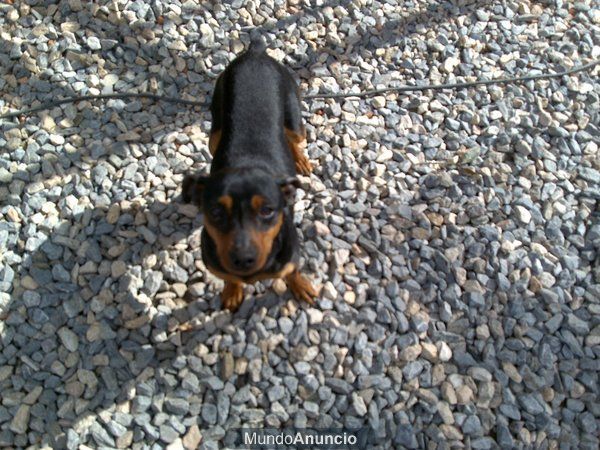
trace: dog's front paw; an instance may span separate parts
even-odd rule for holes
[[[312,172],[313,167],[312,166],[312,165],[308,159],[305,155],[301,155],[301,158],[297,159],[295,162],[296,172],[300,174],[305,176],[309,176]]]
[[[315,302],[315,299],[318,295],[318,291],[314,288],[309,280],[298,271],[295,271],[286,277],[286,282],[294,297],[298,301],[304,301],[313,306]]]
[[[238,283],[226,282],[223,290],[221,295],[222,305],[232,313],[236,311],[242,303],[243,299],[243,289],[242,284]]]

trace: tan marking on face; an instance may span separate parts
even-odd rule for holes
[[[266,261],[272,249],[273,242],[280,230],[283,223],[283,213],[280,212],[274,225],[265,231],[260,231],[255,229],[250,231],[250,238],[257,251],[257,261],[256,268],[262,268]]]
[[[208,234],[212,239],[216,246],[217,256],[223,268],[230,272],[229,254],[233,246],[234,236],[233,232],[224,233],[214,226],[210,221],[205,219],[204,226]]]
[[[259,212],[264,203],[264,199],[262,196],[258,195],[253,195],[251,199],[251,206],[253,210],[257,213]]]
[[[220,204],[225,208],[229,216],[231,214],[233,205],[233,199],[232,197],[228,195],[224,195],[224,196],[219,197],[218,202]]]
[[[250,237],[251,241],[257,252],[257,260],[254,266],[248,273],[259,271],[264,266],[271,251],[274,239],[279,234],[283,221],[283,214],[281,211],[274,225],[265,231],[255,229],[249,230]],[[237,279],[243,279],[245,273],[241,273],[233,268],[229,256],[233,247],[235,233],[231,231],[227,233],[223,233],[206,218],[204,225],[207,232],[214,242],[216,246],[217,256],[222,267],[229,273],[241,278]],[[233,281],[235,280],[218,275],[214,270],[210,270],[224,280]]]

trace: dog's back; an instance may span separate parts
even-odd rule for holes
[[[291,175],[295,174],[294,163],[288,148],[284,131],[286,110],[290,102],[298,102],[296,84],[286,68],[267,55],[265,43],[261,40],[254,40],[246,52],[235,59],[222,74],[217,82],[212,104],[213,130],[218,129],[220,134],[218,147],[216,147],[211,171],[215,172],[225,167],[255,166],[260,163],[271,168],[273,172],[283,173]]]

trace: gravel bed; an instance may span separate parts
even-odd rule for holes
[[[186,171],[206,168],[210,161],[207,145],[208,109],[139,100],[71,103],[0,125],[0,448],[51,448],[214,449],[228,447],[235,426],[373,428],[372,448],[485,448],[598,449],[600,417],[600,140],[600,88],[598,67],[591,73],[513,85],[383,96],[362,99],[305,101],[309,155],[316,169],[297,194],[296,218],[302,237],[306,272],[322,287],[318,307],[296,304],[280,284],[247,286],[247,299],[234,316],[220,309],[221,282],[208,274],[200,258],[198,211],[178,201],[180,183]],[[600,57],[600,11],[594,1],[402,1],[309,1],[223,2],[114,0],[97,2],[26,0],[0,3],[0,113],[67,96],[120,92],[148,92],[208,101],[214,81],[229,61],[247,45],[252,28],[260,26],[274,56],[296,71],[304,93],[352,91],[396,85],[452,82],[564,70]]]

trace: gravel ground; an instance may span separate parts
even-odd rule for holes
[[[306,273],[323,286],[317,308],[297,304],[278,286],[251,285],[241,310],[233,316],[220,309],[220,282],[209,275],[200,260],[198,211],[177,201],[183,174],[207,166],[208,109],[135,100],[72,104],[0,124],[0,448],[101,448],[214,449],[226,446],[234,426],[373,427],[376,442],[370,448],[562,448],[596,449],[599,445],[600,301],[600,201],[599,104],[598,67],[592,73],[515,85],[383,96],[362,100],[305,102],[309,154],[317,169],[298,193],[296,220],[303,236]],[[450,82],[564,70],[600,57],[600,10],[593,1],[404,1],[313,1],[221,2],[116,0],[95,2],[27,0],[0,4],[0,112],[67,96],[119,92],[149,92],[207,100],[216,77],[247,44],[252,27],[261,26],[274,55],[297,72],[304,92],[339,92],[402,84]]]

